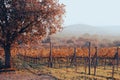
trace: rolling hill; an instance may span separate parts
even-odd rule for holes
[[[77,25],[72,25],[64,27],[64,29],[60,32],[58,32],[52,36],[64,38],[67,37],[74,37],[72,36],[77,37],[79,37],[84,34],[95,35],[97,35],[107,37],[105,36],[114,37],[116,36],[117,38],[120,34],[120,26],[106,26],[102,27],[104,26],[100,27],[93,26],[82,24],[75,24]]]

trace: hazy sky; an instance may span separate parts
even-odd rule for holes
[[[86,24],[96,26],[109,26],[118,25],[116,26],[120,25],[120,0],[58,0],[61,2],[65,4],[66,6],[66,15],[64,24],[65,26],[75,24]]]

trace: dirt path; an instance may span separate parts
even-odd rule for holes
[[[12,72],[0,73],[0,80],[57,80],[57,79],[51,76],[47,75],[35,75],[31,73],[29,73],[25,71],[14,71],[16,72]]]

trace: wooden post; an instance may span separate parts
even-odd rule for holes
[[[87,72],[87,60],[88,59],[84,58],[85,62],[84,61],[85,71],[85,75]]]
[[[76,68],[75,72],[76,71],[77,73],[77,67],[76,56],[76,45],[74,48],[74,64]]]
[[[104,71],[106,68],[106,58],[104,58],[104,63],[105,61],[104,66]]]
[[[26,56],[26,52],[25,52],[22,57],[23,57],[24,62],[23,60],[24,64],[23,66],[25,67]]]
[[[112,70],[112,80],[114,80],[114,72],[115,68],[114,70],[115,66],[115,59],[113,59],[112,64],[113,65]]]
[[[74,64],[76,67],[76,47],[74,47]]]
[[[84,64],[85,68],[85,75],[87,74],[87,58],[85,56],[84,60],[85,60]],[[86,77],[86,76],[84,76],[84,80],[88,79]]]
[[[50,40],[50,48],[49,61],[49,67],[53,68],[51,67],[53,67],[52,58],[52,47],[51,38]]]
[[[68,68],[69,60],[69,56],[67,56],[66,59],[67,60],[66,63],[66,72],[68,72]]]
[[[71,59],[71,64],[69,65],[73,66],[72,65],[76,66],[76,47],[74,47],[74,51],[73,55]]]
[[[88,67],[89,65],[88,70],[88,75],[92,74],[91,73],[91,58],[90,51],[91,43],[89,41],[89,46],[88,50],[89,48],[88,57]]]
[[[95,58],[94,69],[94,75],[96,75],[96,71],[97,65],[97,50],[98,50],[96,46],[95,48],[96,52],[95,53]]]
[[[117,47],[117,70],[118,72],[119,62],[119,47]]]

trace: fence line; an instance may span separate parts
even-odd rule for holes
[[[77,52],[77,47],[74,47],[74,52],[72,56],[60,57],[53,57],[52,54],[52,49],[53,47],[51,41],[50,43],[50,53],[48,57],[43,57],[41,56],[37,57],[33,57],[26,55],[18,54],[18,58],[25,61],[34,63],[35,64],[40,64],[45,65],[51,67],[55,67],[57,66],[58,68],[63,67],[69,68],[67,67],[71,66],[75,66],[76,68],[76,73],[77,71],[77,67],[81,65],[84,66],[85,70],[85,74],[91,75],[91,68],[94,68],[94,70],[93,74],[96,75],[97,71],[97,66],[101,66],[101,64],[104,68],[105,70],[106,68],[106,64],[108,67],[108,65],[112,67],[111,72],[112,73],[111,77],[114,78],[114,72],[116,67],[117,71],[119,67],[119,50],[118,46],[117,49],[116,53],[112,56],[114,57],[105,57],[107,56],[102,57],[98,56],[98,49],[99,48],[95,47],[95,53],[92,57],[91,54],[91,43],[89,43],[88,50],[88,56],[84,57],[75,55],[77,54],[76,50]],[[87,67],[88,69],[88,74],[87,71]],[[103,63],[104,61],[104,65]]]

